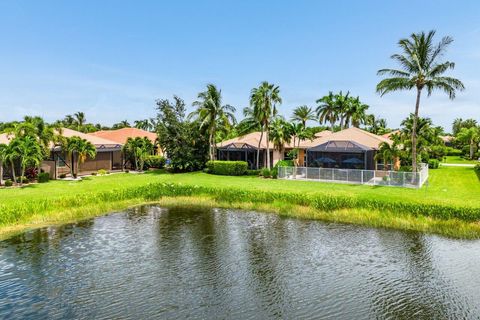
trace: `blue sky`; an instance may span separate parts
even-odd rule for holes
[[[395,127],[413,110],[415,92],[402,92],[380,97],[375,93],[377,69],[395,66],[388,56],[398,51],[396,42],[416,31],[436,29],[438,36],[449,35],[455,39],[445,58],[458,64],[452,74],[463,81],[467,88],[452,102],[443,94],[435,94],[422,102],[421,116],[430,116],[436,123],[450,129],[451,121],[457,117],[480,119],[480,1],[404,1],[398,2],[372,1],[147,1],[24,1],[0,1],[0,121],[18,120],[24,115],[40,115],[51,121],[78,111],[86,112],[88,122],[111,124],[124,119],[131,121],[155,115],[155,99],[180,95],[189,106],[207,83],[214,83],[222,89],[224,101],[240,109],[247,105],[249,90],[264,80],[279,84],[284,102],[280,108],[281,113],[289,117],[293,108],[303,104],[315,106],[315,100],[330,91],[349,90],[371,106],[370,111],[387,119],[389,125]]]

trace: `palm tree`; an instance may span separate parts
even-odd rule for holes
[[[0,144],[0,185],[3,185],[3,168],[4,164],[7,160],[8,159],[7,155],[8,151],[8,146],[5,144]]]
[[[441,41],[436,45],[432,44],[435,31],[426,32],[416,33],[412,34],[409,39],[401,39],[398,43],[403,53],[392,55],[391,58],[400,64],[401,70],[395,69],[382,69],[378,71],[378,75],[388,75],[392,77],[386,78],[379,82],[376,89],[382,96],[390,92],[402,90],[409,90],[416,89],[417,92],[412,133],[412,168],[415,173],[417,170],[417,142],[416,129],[419,112],[421,94],[424,87],[427,91],[429,97],[434,90],[441,90],[448,94],[450,99],[454,99],[457,90],[461,91],[465,88],[461,80],[443,75],[448,69],[454,69],[455,64],[449,61],[441,62],[439,60],[453,40],[451,37],[443,37]]]
[[[77,130],[80,131],[81,131],[86,122],[85,112],[78,112],[74,114],[74,123],[77,127]]]
[[[123,148],[124,153],[128,156],[133,157],[136,171],[143,171],[145,161],[147,156],[153,153],[154,149],[154,145],[152,143],[148,138],[144,137],[144,138],[137,137],[135,138],[128,138],[126,143]]]
[[[266,161],[267,169],[270,169],[269,130],[269,124],[271,119],[276,116],[277,112],[276,105],[282,103],[279,87],[265,81],[262,82],[258,88],[254,88],[251,90],[250,101],[254,116],[261,125],[261,135],[259,145],[260,145],[263,138],[264,131],[266,135]],[[259,153],[257,153],[257,169],[259,164]]]
[[[325,123],[330,122],[330,128],[333,133],[334,129],[334,125],[338,119],[338,111],[337,106],[335,100],[335,95],[330,90],[329,94],[317,100],[316,102],[318,106],[316,110],[320,125]]]
[[[134,122],[134,126],[135,128],[143,130],[148,131],[152,130],[152,124],[149,119],[146,119],[142,120],[135,120]]]
[[[416,124],[416,132],[415,134],[417,138],[417,160],[422,158],[418,154],[429,152],[431,146],[443,144],[443,142],[439,136],[439,132],[436,127],[434,127],[431,119],[419,117]],[[412,150],[412,142],[411,138],[414,125],[414,114],[410,114],[410,116],[401,122],[402,127],[400,134],[405,150]]]
[[[395,161],[400,155],[401,149],[400,151],[399,142],[400,141],[398,136],[394,135],[395,136],[392,136],[393,143],[383,142],[381,142],[379,146],[378,151],[375,156],[375,160],[383,160],[384,165],[384,169],[385,171],[388,167],[388,163],[391,162]]]
[[[349,96],[349,92],[345,95],[344,96],[342,91],[339,92],[339,93],[334,96],[335,106],[339,115],[340,123],[340,130],[342,130],[347,126],[348,114],[349,116],[350,103],[351,101]]]
[[[304,128],[306,127],[306,122],[309,120],[315,120],[315,114],[311,107],[309,107],[305,105],[298,107],[294,109],[292,118],[290,118],[294,121],[297,121],[301,123]]]
[[[461,128],[458,134],[457,135],[457,139],[460,141],[465,143],[469,145],[469,155],[470,159],[473,159],[474,157],[475,146],[479,146],[478,145],[480,141],[480,128],[478,127],[472,127],[468,128]]]
[[[33,137],[29,136],[23,137],[17,137],[10,142],[10,145],[13,151],[19,159],[21,168],[20,185],[23,185],[23,179],[25,174],[25,170],[28,165],[33,165],[37,166],[41,162],[43,158],[43,151],[41,147],[37,141]]]
[[[367,116],[366,112],[369,106],[361,102],[358,96],[355,98],[351,97],[349,100],[348,107],[345,117],[345,124],[348,128],[350,122],[353,127],[359,128],[361,124],[367,123]]]
[[[66,146],[66,151],[68,152],[69,156],[74,162],[71,166],[71,171],[72,177],[76,178],[79,172],[79,165],[84,162],[88,157],[95,158],[96,154],[96,149],[94,145],[90,142],[77,136],[74,136],[67,139]]]
[[[270,138],[275,148],[281,153],[283,153],[285,145],[286,144],[291,142],[292,134],[291,126],[284,119],[280,117],[276,117],[270,124],[270,131],[271,133]]]
[[[198,93],[198,100],[192,104],[198,108],[188,116],[190,118],[196,118],[200,123],[200,128],[208,132],[209,138],[209,159],[213,161],[216,157],[216,132],[220,127],[224,130],[229,130],[236,121],[234,116],[235,108],[230,105],[222,105],[222,97],[221,92],[214,84],[208,84],[206,91]]]
[[[259,122],[255,117],[254,113],[253,108],[249,107],[245,107],[243,110],[244,119],[237,124],[236,129],[239,135],[242,136],[249,133],[256,131],[261,131],[261,126]],[[259,143],[258,149],[260,149],[260,145]]]

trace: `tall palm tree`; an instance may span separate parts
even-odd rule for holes
[[[294,121],[297,121],[301,123],[304,128],[306,127],[306,122],[309,120],[316,120],[315,114],[312,108],[305,105],[298,107],[294,109],[292,118],[290,118]]]
[[[270,138],[275,148],[281,153],[283,153],[286,144],[291,142],[292,136],[292,132],[291,127],[288,122],[287,122],[281,117],[275,117],[270,124]]]
[[[6,163],[8,158],[7,156],[8,152],[8,146],[5,144],[0,144],[0,185],[3,185],[3,171],[4,163]]]
[[[355,98],[351,97],[348,104],[348,108],[345,115],[345,127],[349,127],[350,122],[353,127],[359,128],[361,124],[367,123],[367,116],[366,112],[369,106],[360,101],[358,96]]]
[[[399,63],[401,69],[382,69],[378,71],[377,75],[387,75],[391,78],[385,78],[378,83],[376,90],[382,96],[390,92],[402,90],[410,90],[415,89],[417,91],[412,134],[412,168],[415,173],[417,170],[417,142],[416,129],[419,113],[420,101],[422,90],[426,89],[429,97],[435,89],[443,91],[448,95],[450,99],[454,99],[457,90],[462,91],[464,87],[463,83],[459,80],[452,77],[444,76],[445,72],[450,69],[454,69],[455,64],[449,61],[441,62],[439,60],[453,40],[451,37],[443,37],[439,43],[435,45],[433,41],[435,30],[427,33],[423,32],[411,34],[410,38],[401,39],[398,44],[403,53],[391,55],[391,58]]]
[[[316,110],[320,125],[328,122],[330,123],[330,128],[333,133],[334,129],[334,125],[338,119],[338,111],[334,94],[330,90],[329,94],[317,100],[318,108],[317,106]]]
[[[74,122],[77,127],[77,130],[80,131],[81,131],[86,122],[85,112],[76,112],[74,115]]]
[[[188,116],[190,118],[194,118],[199,120],[201,129],[209,133],[209,159],[213,161],[216,157],[216,133],[219,128],[224,128],[224,130],[228,130],[236,121],[234,116],[235,108],[230,105],[222,105],[222,96],[221,92],[214,84],[208,84],[206,91],[198,93],[198,100],[192,104],[198,108]]]
[[[14,139],[9,143],[13,151],[19,159],[21,168],[20,185],[23,185],[23,179],[25,174],[25,170],[28,165],[33,165],[37,166],[41,162],[43,158],[43,151],[41,147],[37,141],[33,137],[29,136],[23,137],[18,137]]]
[[[152,124],[149,119],[146,119],[142,120],[135,120],[134,122],[134,126],[135,128],[143,130],[148,131],[152,130]]]
[[[69,156],[74,162],[71,166],[71,171],[72,177],[76,178],[79,172],[79,165],[84,162],[88,157],[95,158],[96,154],[96,149],[94,145],[90,142],[77,136],[74,136],[67,139],[66,146],[66,151],[68,152]]]
[[[261,130],[262,132],[259,143],[260,145],[263,138],[263,134],[265,131],[266,141],[266,162],[267,169],[271,169],[270,162],[269,135],[269,124],[271,119],[277,115],[277,110],[276,105],[282,103],[282,100],[280,96],[280,91],[279,86],[263,81],[258,88],[252,88],[250,96],[250,104],[253,109],[254,116],[261,125]],[[259,152],[257,155],[257,168],[259,163]]]
[[[342,91],[341,91],[333,97],[335,97],[335,105],[339,116],[340,124],[340,130],[343,130],[346,126],[348,118],[350,106],[351,104],[351,100],[349,96],[350,95],[349,91],[345,96]]]
[[[473,159],[474,157],[475,146],[479,146],[478,145],[480,141],[480,128],[478,127],[471,127],[469,128],[461,128],[457,135],[457,139],[460,141],[465,143],[469,145],[469,155],[470,159]]]

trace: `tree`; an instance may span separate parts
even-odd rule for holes
[[[385,171],[388,167],[388,163],[394,161],[399,158],[401,152],[400,145],[400,137],[397,135],[393,135],[392,138],[393,142],[391,144],[387,142],[381,142],[379,146],[378,151],[375,156],[375,160],[383,160],[384,165],[384,169]]]
[[[443,142],[440,137],[441,130],[434,126],[430,118],[426,118],[418,117],[416,124],[416,132],[415,134],[417,138],[417,160],[421,160],[422,157],[428,160],[429,156],[429,152],[432,146],[443,145]],[[410,116],[401,122],[402,129],[400,131],[400,136],[405,150],[411,152],[412,148],[412,142],[411,138],[414,125],[414,114],[410,114]]]
[[[73,124],[75,124],[77,128],[78,131],[82,131],[84,124],[85,126],[86,120],[85,113],[83,112],[76,112],[74,115],[74,119]]]
[[[216,133],[218,129],[228,130],[232,125],[236,123],[235,116],[234,117],[235,108],[230,105],[222,105],[222,99],[221,90],[217,89],[215,85],[208,83],[206,91],[202,92],[198,94],[198,100],[192,104],[198,108],[189,115],[189,119],[195,119],[199,121],[201,130],[205,130],[208,134],[209,140],[209,156],[210,160],[214,160],[216,157]]]
[[[469,128],[461,128],[457,135],[457,139],[462,142],[469,145],[469,155],[470,159],[474,159],[474,155],[475,147],[479,145],[480,139],[480,128],[478,127],[471,127]]]
[[[452,128],[452,132],[455,137],[458,134],[462,128],[469,128],[476,127],[477,125],[477,121],[474,119],[468,119],[464,120],[461,118],[457,118],[453,121]]]
[[[3,171],[4,163],[6,163],[8,158],[8,145],[0,143],[0,185],[3,185],[3,176],[4,172]]]
[[[118,129],[127,128],[131,127],[130,123],[127,120],[123,120],[117,123],[113,124],[112,129]]]
[[[142,171],[144,167],[145,159],[146,161],[147,156],[153,153],[154,147],[153,143],[146,137],[141,138],[137,137],[135,138],[128,138],[126,143],[123,148],[124,153],[129,157],[131,157],[134,159],[135,171]]]
[[[350,97],[347,104],[347,109],[345,113],[345,127],[349,127],[350,122],[353,127],[359,128],[361,124],[367,124],[367,116],[366,111],[370,107],[359,100],[361,99],[357,96],[356,98]]]
[[[147,131],[151,131],[153,128],[153,126],[149,119],[146,119],[142,120],[135,120],[134,122],[134,126],[135,128]]]
[[[298,107],[294,109],[292,118],[290,118],[294,121],[297,121],[301,123],[304,128],[306,127],[306,122],[309,120],[315,120],[315,114],[311,107],[309,107],[305,105]]]
[[[273,144],[276,149],[281,153],[283,153],[285,145],[286,144],[291,142],[292,135],[291,126],[284,119],[280,117],[276,117],[270,124],[269,130],[271,133],[270,137]]]
[[[417,170],[417,142],[416,129],[419,113],[420,101],[422,90],[426,89],[429,97],[435,89],[443,91],[448,95],[450,99],[454,99],[457,90],[461,91],[465,88],[461,80],[443,75],[448,69],[454,69],[455,64],[449,61],[441,62],[439,60],[453,40],[451,37],[443,37],[441,41],[435,46],[433,42],[435,31],[432,30],[426,34],[425,32],[411,34],[410,38],[401,39],[398,44],[403,53],[391,55],[391,58],[400,64],[401,69],[380,69],[377,74],[381,76],[387,75],[391,78],[385,78],[378,83],[376,90],[382,96],[390,92],[402,90],[409,90],[416,89],[417,92],[412,133],[412,168],[415,173]]]
[[[202,169],[208,159],[209,146],[208,143],[208,138],[204,131],[199,129],[200,125],[198,121],[188,121],[185,116],[186,109],[184,101],[175,95],[172,103],[167,99],[157,100],[157,133],[159,138],[159,142],[166,154],[169,162],[168,167],[174,171],[193,171]]]
[[[282,100],[280,96],[280,91],[279,87],[265,81],[260,84],[259,88],[254,88],[251,90],[250,101],[254,116],[261,125],[261,135],[259,143],[260,145],[265,131],[266,137],[266,155],[267,169],[270,169],[269,130],[269,124],[271,119],[276,116],[277,112],[276,105],[282,103]],[[259,165],[259,153],[257,153],[257,169]]]
[[[33,137],[29,136],[23,137],[17,137],[13,139],[10,143],[11,150],[16,156],[19,159],[21,168],[20,185],[23,185],[23,179],[25,174],[25,170],[28,165],[33,165],[37,166],[41,162],[43,158],[43,152],[39,144]]]
[[[94,158],[96,157],[96,149],[94,145],[90,142],[77,136],[72,136],[74,137],[67,138],[66,145],[66,150],[68,153],[69,157],[73,159],[74,163],[72,163],[71,167],[71,171],[72,177],[76,178],[79,172],[79,164],[84,163],[87,157]]]
[[[339,115],[337,106],[334,93],[330,91],[329,94],[317,100],[316,102],[318,105],[316,109],[317,115],[319,119],[319,123],[322,124],[329,122],[330,124],[330,129],[333,133],[335,124],[338,119],[338,115]]]
[[[334,96],[335,106],[339,115],[340,123],[340,130],[343,130],[348,124],[347,119],[348,121],[349,112],[351,101],[349,96],[349,92],[345,95],[344,96],[342,91],[339,92],[339,93]]]

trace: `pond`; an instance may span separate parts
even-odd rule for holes
[[[273,214],[220,209],[168,208],[144,206],[74,224],[31,231],[0,243],[0,318],[62,319],[153,318],[178,319],[190,318],[207,319],[305,319],[309,318],[338,319],[404,318],[411,319],[480,318],[480,242],[454,240],[424,234],[303,220],[285,219]]]

